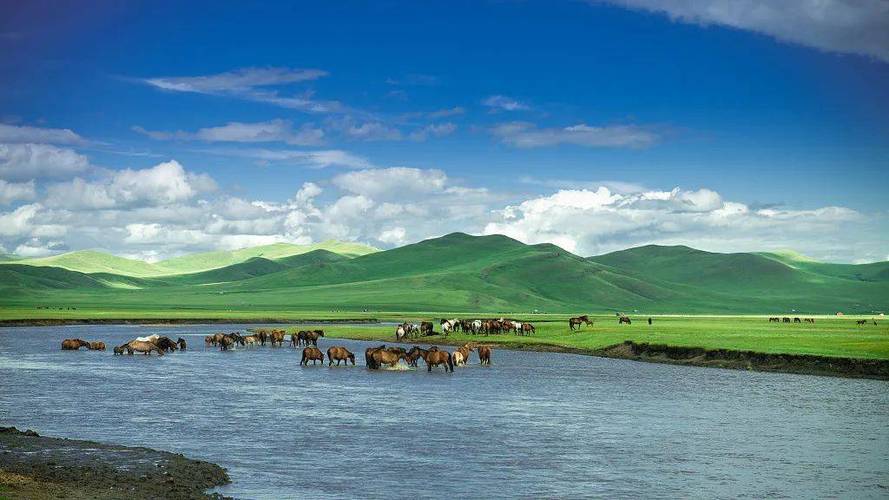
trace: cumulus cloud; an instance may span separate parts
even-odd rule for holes
[[[677,21],[706,25],[713,24],[757,32],[785,41],[832,52],[860,54],[889,63],[889,3],[883,0],[809,0],[787,1],[755,0],[594,0],[594,3],[606,2],[634,9],[664,14]]]
[[[592,255],[643,244],[683,244],[711,251],[754,251],[792,248],[819,259],[845,261],[882,259],[885,255],[887,228],[885,214],[871,215],[843,207],[832,206],[798,209],[771,206],[757,207],[728,199],[711,188],[658,190],[636,186],[618,191],[602,185],[585,188],[548,188],[542,185],[543,194],[530,195],[513,192],[504,184],[492,189],[466,184],[441,170],[405,167],[365,168],[295,185],[292,196],[284,200],[250,199],[198,187],[213,180],[189,171],[173,160],[146,169],[111,172],[99,179],[81,179],[50,186],[40,200],[0,212],[0,246],[36,256],[54,249],[106,248],[119,254],[146,256],[154,260],[188,252],[235,248],[282,241],[304,244],[332,238],[367,243],[386,248],[458,231],[476,234],[504,234],[528,243],[551,242],[580,255]],[[846,235],[857,234],[853,244]]]
[[[46,203],[50,206],[74,209],[103,209],[126,206],[146,206],[167,205],[186,201],[202,191],[212,190],[216,184],[205,174],[188,173],[177,161],[173,160],[149,168],[138,170],[127,169],[113,172],[107,179],[91,182],[76,178],[69,182],[55,184],[48,187]]]
[[[586,147],[635,148],[644,148],[652,145],[660,139],[659,135],[648,129],[631,125],[590,126],[581,124],[560,128],[539,128],[529,122],[508,122],[493,127],[491,133],[503,142],[510,145],[521,148],[534,148],[569,144]]]
[[[41,128],[37,127],[8,125],[0,123],[0,143],[38,143],[55,144],[74,145],[83,144],[87,141],[70,129]]]
[[[5,205],[20,200],[24,201],[33,200],[36,196],[35,185],[33,180],[25,183],[10,183],[0,178],[0,205]]]
[[[89,162],[86,157],[68,148],[62,148],[47,144],[23,143],[25,144],[0,144],[0,177],[11,180],[16,179],[26,180],[43,177],[68,177],[83,171],[89,167]]]
[[[505,111],[521,111],[530,109],[530,107],[526,104],[509,97],[501,95],[492,95],[483,100],[482,104],[494,110]]]
[[[270,67],[268,68],[245,68],[217,74],[197,76],[175,77],[157,77],[140,80],[145,84],[167,91],[197,93],[213,95],[221,95],[271,104],[277,106],[309,113],[328,113],[345,111],[344,107],[338,101],[329,101],[315,100],[311,91],[296,95],[282,95],[279,91],[268,88],[272,87],[315,80],[327,76],[327,72],[315,69],[301,69]]]
[[[156,140],[196,140],[208,142],[237,142],[242,143],[281,142],[293,145],[300,145],[305,146],[322,144],[324,137],[324,131],[307,124],[294,131],[291,121],[277,119],[268,121],[248,123],[238,122],[230,122],[221,126],[202,128],[194,132],[178,131],[172,132],[147,130],[139,126],[132,127],[133,130]]]
[[[691,190],[651,191],[621,194],[600,186],[597,190],[560,190],[551,195],[536,197],[498,211],[498,219],[487,224],[484,230],[486,234],[505,234],[528,243],[551,242],[580,255],[593,255],[643,244],[683,244],[714,251],[736,252],[788,248],[798,248],[814,255],[838,257],[839,249],[848,249],[828,235],[839,236],[851,226],[867,224],[864,215],[845,207],[826,207],[810,210],[753,209],[742,203],[724,200],[718,193],[708,189]],[[876,238],[867,251],[872,253],[880,244]]]

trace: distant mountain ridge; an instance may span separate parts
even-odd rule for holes
[[[12,257],[0,260],[0,264],[11,263],[23,265],[56,267],[84,273],[108,273],[134,277],[156,277],[199,272],[222,268],[243,262],[258,257],[274,260],[319,250],[324,250],[349,257],[364,255],[379,251],[379,249],[358,243],[329,240],[323,242],[307,245],[298,245],[287,243],[278,243],[229,251],[217,251],[192,254],[151,263],[91,250],[81,250],[43,258],[17,259]]]
[[[216,252],[176,259],[171,267],[193,268],[244,259],[234,263],[197,272],[138,277],[105,272],[89,273],[11,262],[0,265],[0,305],[24,305],[46,302],[125,308],[193,308],[271,310],[291,309],[318,310],[465,311],[538,311],[542,312],[605,311],[667,313],[832,313],[867,313],[889,309],[889,262],[860,265],[822,263],[784,253],[713,253],[682,246],[644,246],[583,259],[552,244],[528,245],[502,235],[478,236],[456,233],[393,249],[350,256],[321,249],[285,256],[293,248],[277,247],[238,253]]]

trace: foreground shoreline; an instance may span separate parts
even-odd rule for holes
[[[225,469],[216,464],[188,458],[180,454],[146,448],[106,444],[90,441],[40,436],[32,431],[20,431],[14,427],[0,427],[0,497],[16,499],[88,498],[111,499],[156,498],[224,498],[220,495],[207,493],[208,489],[230,483],[230,479]]]

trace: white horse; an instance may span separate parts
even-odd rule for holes
[[[155,334],[150,336],[142,337],[138,337],[134,340],[136,341],[148,342],[155,343],[160,337],[160,335]]]
[[[396,336],[396,340],[399,341],[406,337],[407,333],[406,328],[405,330],[405,325],[399,325],[396,330],[395,334]]]
[[[407,323],[404,325],[406,328],[406,333],[414,336],[419,335],[420,329],[418,324],[414,323]]]
[[[482,327],[482,321],[477,319],[477,320],[472,321],[472,327],[473,333],[478,333],[481,331]]]

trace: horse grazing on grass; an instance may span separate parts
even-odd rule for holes
[[[815,323],[815,319],[813,318],[806,318],[803,320],[807,323],[811,323],[813,324]]]
[[[575,331],[576,326],[578,330],[581,325],[585,324],[589,326],[593,326],[593,322],[589,319],[588,315],[581,315],[583,316],[569,318],[568,323],[569,321],[569,327],[571,331]]]
[[[867,320],[857,320],[857,325],[860,326],[865,325],[867,322]],[[874,322],[875,324],[877,323],[875,322]]]
[[[783,317],[782,320],[783,323],[791,323],[791,319],[788,317]]]
[[[776,322],[774,323],[778,323],[780,322],[780,318],[778,317],[770,317],[768,320],[769,323]]]
[[[628,324],[628,325],[632,323],[630,318],[627,316],[620,316],[619,319],[619,324],[624,324],[624,323]]]
[[[801,319],[798,317],[794,317],[793,319],[793,323],[801,323]]]
[[[531,335],[531,334],[536,332],[536,330],[533,324],[527,322],[523,322],[521,325],[521,333],[523,336],[526,335]]]

